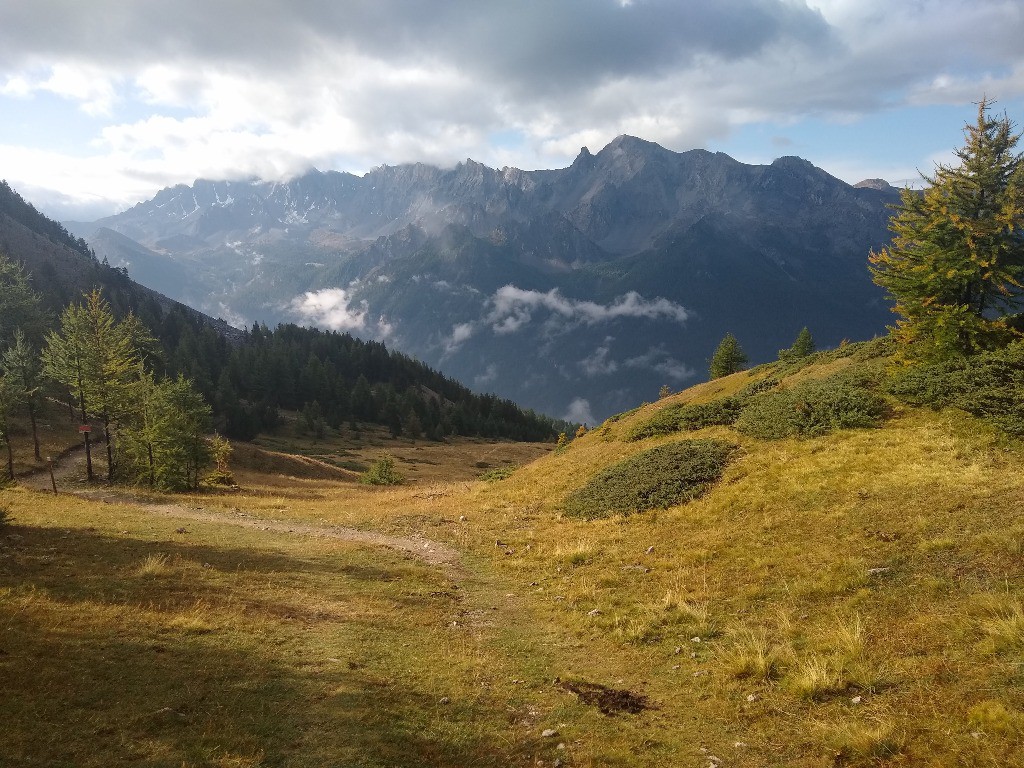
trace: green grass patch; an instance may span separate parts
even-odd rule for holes
[[[653,509],[663,509],[698,497],[719,479],[736,449],[735,445],[717,440],[704,439],[680,441],[657,447],[640,453],[599,473],[585,485],[569,495],[564,504],[563,511],[567,516],[588,519],[606,517],[614,513],[627,515]]]

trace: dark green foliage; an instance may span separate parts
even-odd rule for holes
[[[790,349],[780,350],[778,354],[778,360],[786,362],[802,359],[807,357],[815,351],[815,344],[812,336],[808,328],[804,327],[800,332]]]
[[[742,399],[735,397],[724,397],[705,403],[672,405],[661,410],[648,420],[634,427],[628,435],[628,439],[634,441],[686,430],[694,430],[716,425],[730,425],[739,417],[743,406]]]
[[[748,402],[735,427],[745,434],[764,439],[779,439],[791,436],[813,437],[840,429],[875,426],[885,413],[885,403],[881,396],[871,389],[870,382],[861,375],[842,373],[824,379],[804,381],[791,388],[778,389],[755,396]]]
[[[978,105],[977,123],[965,127],[965,145],[956,151],[958,165],[938,165],[933,176],[923,176],[926,186],[921,192],[905,189],[890,225],[894,235],[890,245],[869,256],[874,281],[888,290],[900,319],[892,332],[901,342],[900,357],[930,363],[998,348],[1015,335],[1004,317],[1017,310],[1021,297],[1021,280],[1024,276],[1024,157],[1015,150],[1021,135],[1007,116],[990,117],[991,102],[984,97]]]
[[[569,495],[564,504],[563,511],[567,516],[591,519],[606,517],[615,513],[627,515],[653,509],[663,509],[698,497],[708,490],[720,477],[736,449],[735,445],[717,440],[701,439],[675,442],[642,452],[599,473],[585,485]]]
[[[731,333],[727,333],[716,349],[710,362],[709,369],[710,378],[715,379],[730,375],[744,369],[748,361],[748,357],[741,348],[735,336]]]
[[[1003,349],[979,354],[967,359],[956,359],[936,364],[908,368],[895,375],[888,385],[889,392],[901,400],[913,405],[935,407],[955,407],[992,422],[1008,433],[1018,437],[1024,437],[1024,342],[1016,342]]]
[[[766,377],[750,383],[737,392],[736,397],[742,400],[745,400],[757,394],[769,391],[779,386],[780,380],[773,376],[766,376]]]
[[[371,485],[380,485],[385,486],[398,485],[404,483],[404,477],[397,472],[394,459],[389,455],[385,455],[367,470],[360,478],[360,482]]]

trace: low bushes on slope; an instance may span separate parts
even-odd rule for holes
[[[1024,342],[1017,342],[1002,349],[978,354],[970,358],[951,360],[942,363],[909,368],[896,374],[888,385],[889,392],[901,400],[913,405],[937,408],[954,407],[990,421],[1013,436],[1024,437]]]
[[[869,381],[863,376],[844,372],[823,379],[804,381],[790,388],[773,390],[751,398],[735,425],[741,433],[764,439],[779,439],[791,436],[818,436],[840,429],[875,426],[885,413],[885,403],[881,396],[871,389]]]
[[[736,448],[733,444],[711,439],[682,440],[642,452],[600,472],[585,485],[572,493],[565,501],[563,511],[568,516],[590,519],[606,517],[617,512],[625,515],[655,509],[663,509],[698,497],[720,478]]]
[[[743,400],[736,397],[723,397],[706,403],[692,404],[680,404],[669,406],[659,411],[651,418],[634,427],[628,435],[628,440],[635,441],[685,430],[694,430],[715,425],[730,425],[741,415]]]

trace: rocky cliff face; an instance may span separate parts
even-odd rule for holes
[[[489,168],[469,159],[448,170],[420,164],[378,168],[364,175],[313,171],[288,183],[202,181],[169,189],[123,213],[97,222],[87,234],[99,254],[134,268],[125,243],[99,231],[100,226],[143,245],[134,261],[163,283],[153,287],[237,322],[294,320],[376,336],[467,381],[560,416],[571,406],[596,418],[651,398],[661,384],[682,385],[703,377],[712,348],[726,331],[732,331],[755,360],[770,358],[807,324],[822,345],[881,332],[889,314],[865,267],[867,252],[887,242],[888,205],[899,197],[885,182],[850,186],[799,158],[785,156],[766,166],[744,165],[725,155],[696,150],[679,154],[638,138],[623,135],[595,154],[584,148],[569,168],[540,171]],[[183,268],[183,277],[165,278],[174,271],[165,259]]]

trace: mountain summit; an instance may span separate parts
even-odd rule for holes
[[[200,180],[164,190],[127,211],[88,225],[68,225],[114,264],[127,266],[137,279],[204,310],[242,323],[290,320],[348,330],[385,341],[467,381],[560,416],[591,420],[651,398],[662,383],[674,387],[703,378],[712,349],[731,330],[755,361],[770,358],[807,325],[826,346],[852,334],[867,337],[882,330],[889,314],[865,267],[868,250],[889,241],[887,204],[899,199],[896,190],[872,183],[850,186],[799,157],[782,157],[768,165],[745,165],[724,154],[698,150],[679,153],[625,134],[594,154],[584,146],[570,167],[553,170],[494,169],[469,159],[447,169],[421,164],[377,167],[364,175],[313,171],[287,182]]]

